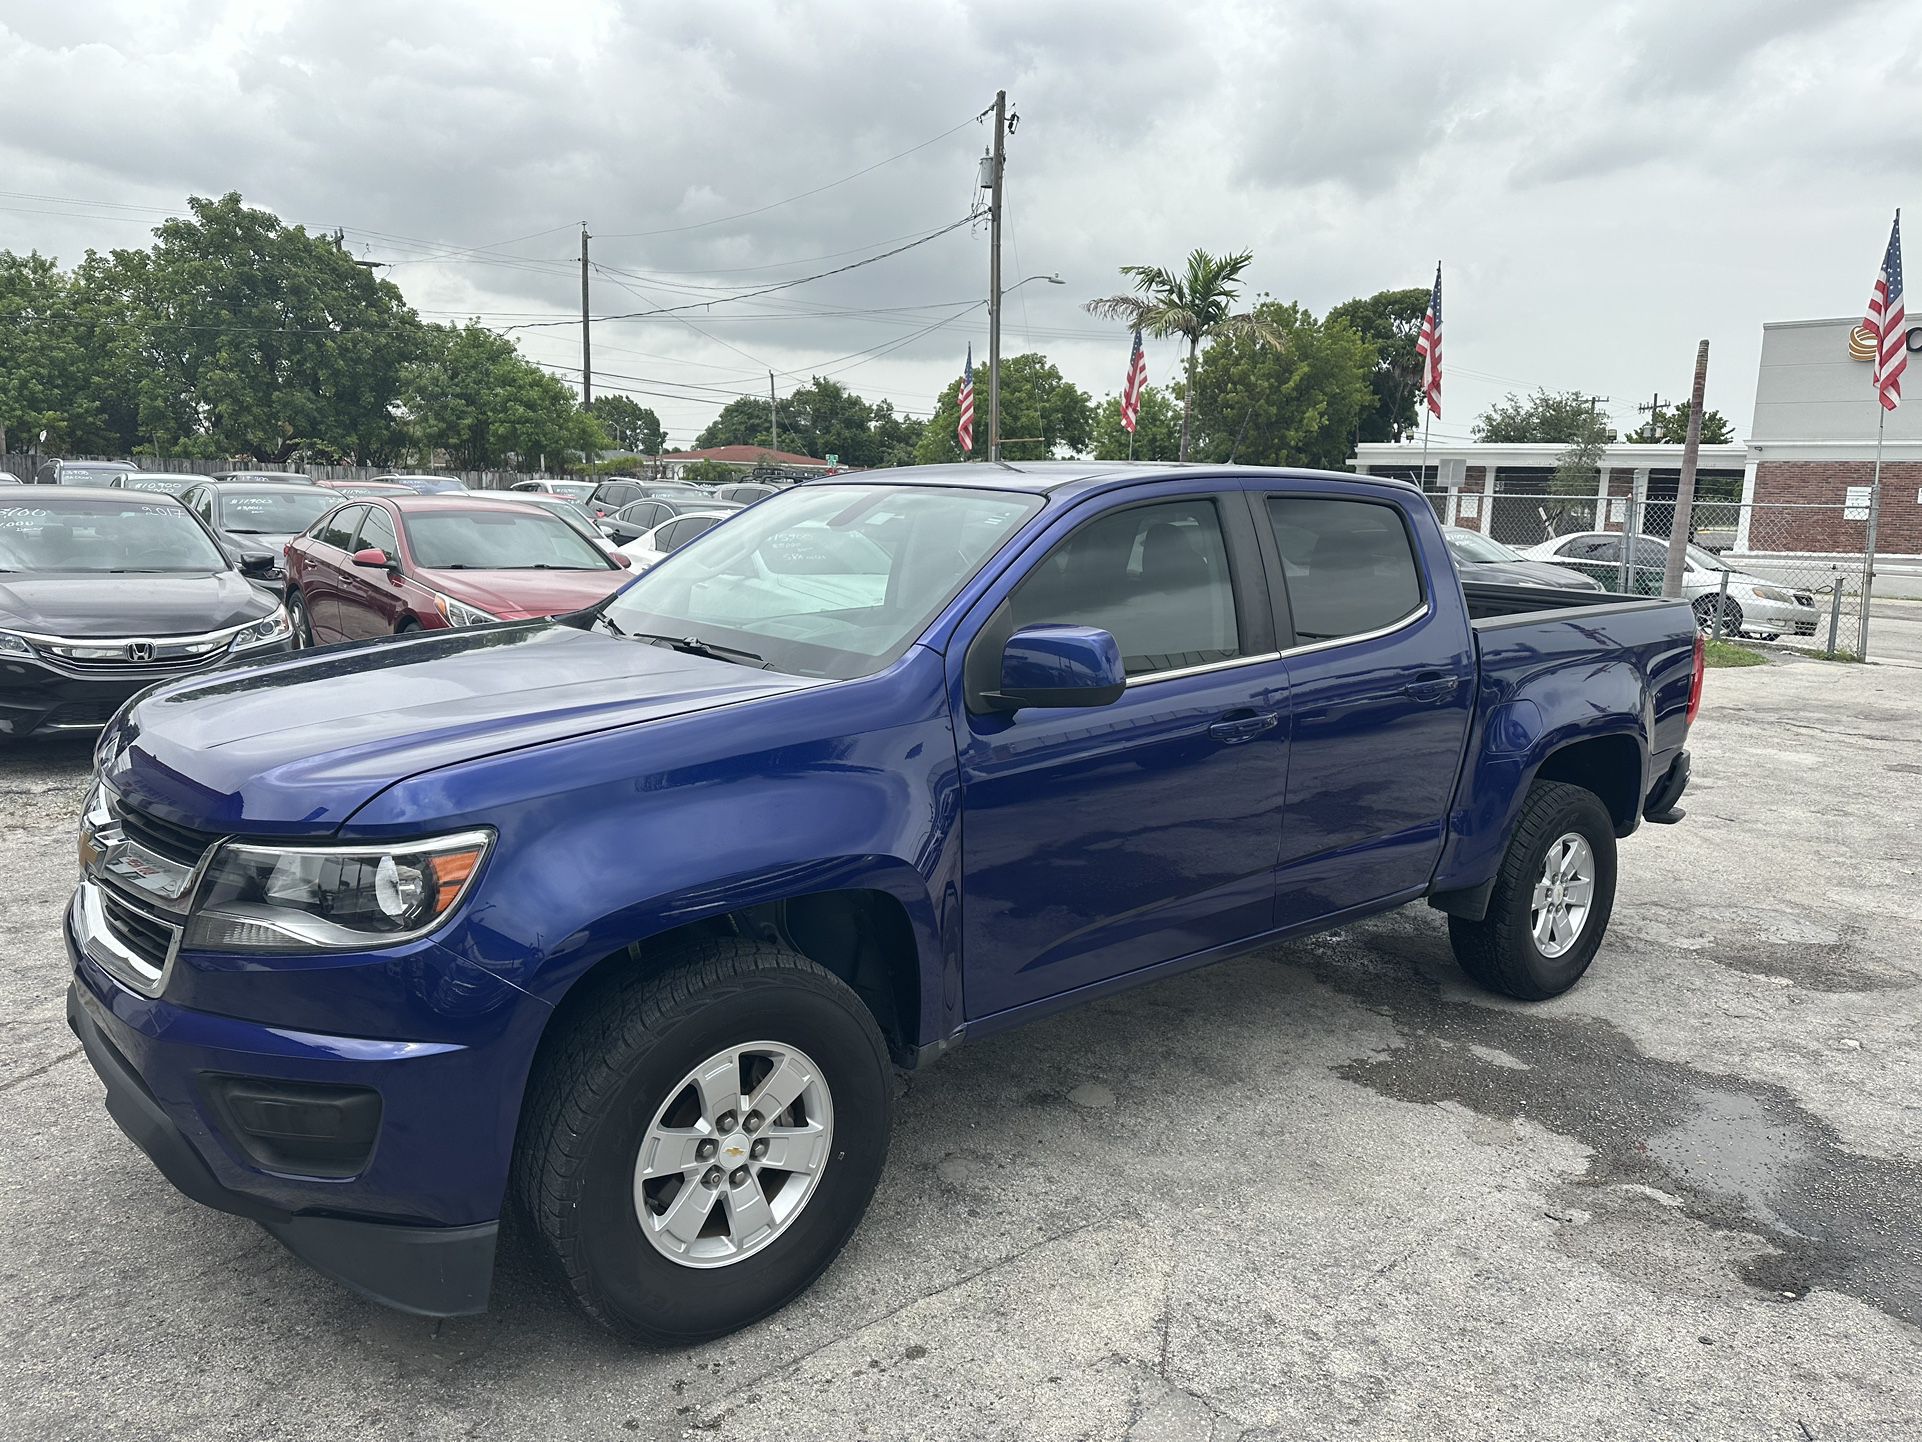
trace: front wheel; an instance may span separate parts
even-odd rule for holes
[[[1569,990],[1588,968],[1601,944],[1611,912],[1616,880],[1616,848],[1612,820],[1598,796],[1584,788],[1559,782],[1538,782],[1530,789],[1500,868],[1486,914],[1479,922],[1450,916],[1450,938],[1455,957],[1470,977],[1487,989],[1523,1000],[1543,1000]]]
[[[679,949],[656,965],[620,976],[587,996],[533,1085],[516,1157],[516,1195],[551,1261],[586,1312],[621,1336],[654,1344],[690,1344],[732,1332],[775,1311],[807,1288],[839,1252],[865,1212],[886,1157],[893,1079],[885,1044],[866,1005],[833,975],[783,946],[715,937]]]
[[[294,590],[288,595],[287,606],[293,649],[307,649],[315,647],[317,643],[305,602],[300,592]]]

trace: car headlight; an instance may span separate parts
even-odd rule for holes
[[[1756,585],[1751,588],[1752,595],[1760,599],[1782,604],[1793,605],[1798,604],[1793,593],[1780,588],[1766,585]]]
[[[434,599],[437,610],[449,626],[457,627],[483,625],[497,622],[501,619],[478,608],[439,593],[434,593]]]
[[[237,651],[284,639],[291,634],[291,624],[284,608],[277,607],[271,615],[242,629],[233,638],[230,649]]]
[[[23,637],[0,630],[0,655],[8,655],[32,658],[35,654],[33,648]]]
[[[221,845],[202,883],[182,945],[220,950],[315,950],[361,947],[411,939],[433,930],[449,914],[470,885],[492,840],[491,831],[475,830],[420,842],[332,847],[276,847],[234,842]]]

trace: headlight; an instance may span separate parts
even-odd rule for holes
[[[391,845],[281,848],[231,842],[220,847],[203,882],[182,945],[220,950],[306,950],[361,947],[411,939],[434,929],[451,911],[470,884],[492,840],[491,831],[466,832],[422,842]]]
[[[1751,589],[1753,595],[1761,599],[1782,604],[1793,605],[1798,604],[1793,593],[1776,587],[1764,585],[1755,585]]]
[[[77,857],[80,871],[85,874],[106,848],[96,839],[99,832],[109,826],[113,819],[107,803],[105,784],[96,780],[84,805],[78,834]]]
[[[435,606],[449,626],[456,627],[483,625],[498,622],[500,618],[477,608],[439,593],[434,593]]]
[[[237,651],[283,639],[291,634],[290,622],[284,608],[277,607],[273,614],[244,628],[235,635],[231,643],[231,649]]]
[[[0,630],[0,654],[32,658],[35,654],[31,645],[22,637]]]

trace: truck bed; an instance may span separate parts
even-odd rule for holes
[[[1579,609],[1594,615],[1617,615],[1657,609],[1685,603],[1667,598],[1630,596],[1626,594],[1468,581],[1462,582],[1472,626],[1480,631],[1541,621],[1567,619],[1567,611]]]

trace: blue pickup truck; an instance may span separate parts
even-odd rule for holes
[[[887,1154],[894,1076],[961,1043],[1129,986],[1421,899],[1445,913],[1454,953],[1473,980],[1515,998],[1549,998],[1572,985],[1595,957],[1611,912],[1619,838],[1679,815],[1703,655],[1685,602],[1460,583],[1426,498],[1402,482],[1290,470],[1050,463],[929,467],[803,485],[760,501],[583,614],[300,652],[161,686],[135,699],[101,735],[66,932],[73,972],[67,1009],[117,1120],[179,1189],[209,1206],[256,1219],[313,1266],[380,1302],[435,1316],[485,1308],[501,1218],[510,1208],[588,1314],[627,1337],[666,1344],[715,1337],[764,1316],[807,1288],[858,1226]]]

